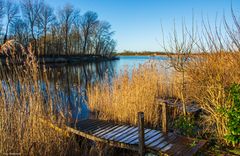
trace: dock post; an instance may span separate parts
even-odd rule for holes
[[[164,102],[161,103],[162,107],[162,132],[167,133],[168,129],[167,124],[167,112],[166,103]]]
[[[139,141],[139,154],[140,156],[144,156],[145,151],[144,146],[145,146],[144,133],[144,113],[142,112],[138,112],[138,125]]]

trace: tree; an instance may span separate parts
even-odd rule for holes
[[[44,4],[38,18],[38,22],[40,25],[43,31],[44,37],[43,35],[44,39],[43,55],[47,54],[46,53],[46,49],[47,41],[46,42],[47,36],[47,32],[50,28],[50,26],[56,19],[56,17],[55,17],[53,8],[46,4]]]
[[[29,37],[28,31],[28,27],[27,23],[22,20],[23,19],[17,18],[10,24],[10,34],[13,35],[18,42],[26,46],[27,46],[28,42],[28,35]]]
[[[65,48],[65,52],[68,56],[69,52],[69,45],[68,47],[69,40],[68,42],[69,33],[71,29],[72,25],[77,17],[79,16],[79,12],[78,10],[74,10],[74,7],[71,5],[68,4],[63,7],[63,8],[59,10],[59,15],[60,23],[62,24],[63,34],[64,32]]]
[[[83,15],[81,23],[81,27],[83,34],[83,51],[81,51],[85,54],[87,54],[87,47],[89,43],[90,45],[90,37],[94,32],[94,27],[95,29],[97,25],[99,21],[98,22],[98,17],[97,13],[90,11],[87,12]]]
[[[26,19],[30,27],[30,30],[32,38],[34,41],[34,48],[35,54],[37,51],[37,40],[35,36],[35,31],[34,29],[37,23],[37,19],[38,19],[40,13],[41,13],[43,7],[43,3],[44,4],[42,0],[22,0],[22,11],[23,15]]]
[[[7,20],[6,25],[6,29],[4,37],[4,44],[7,40],[9,28],[9,25],[15,20],[19,11],[17,4],[12,0],[7,0],[5,4],[5,9]]]
[[[4,4],[3,0],[0,0],[0,22],[1,20],[2,22],[2,18],[4,17]],[[0,34],[1,32],[2,27],[1,22],[0,23]]]
[[[107,50],[113,49],[109,47],[115,45],[115,42],[114,44],[111,37],[115,33],[109,30],[111,30],[111,26],[108,22],[102,21],[100,21],[97,25],[95,29],[94,40],[94,42],[95,54],[99,55],[103,55],[111,52]],[[114,47],[113,51],[115,49]]]
[[[169,43],[168,48],[165,44],[164,38],[163,39],[163,47],[166,53],[167,51],[169,55],[168,56],[170,60],[170,64],[177,72],[181,73],[182,79],[181,85],[181,89],[180,94],[183,107],[183,111],[184,117],[187,113],[186,106],[186,90],[185,79],[186,75],[185,74],[187,66],[186,66],[189,61],[190,58],[195,45],[196,45],[196,35],[194,23],[194,19],[193,17],[192,24],[192,29],[190,32],[189,30],[186,26],[184,22],[182,24],[182,28],[181,37],[178,36],[176,28],[175,21],[174,20],[174,25],[173,34],[171,35],[168,43]],[[163,36],[164,37],[164,34],[162,30]],[[171,54],[174,53],[174,55]]]

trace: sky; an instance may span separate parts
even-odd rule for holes
[[[205,20],[208,18],[211,24],[215,24],[215,18],[220,19],[223,15],[225,13],[227,20],[231,21],[231,3],[239,18],[240,16],[240,0],[45,0],[46,3],[57,9],[63,7],[67,3],[72,4],[75,8],[80,9],[82,14],[87,11],[90,10],[98,13],[100,19],[108,22],[112,25],[112,29],[115,33],[114,38],[117,42],[117,51],[120,52],[125,50],[136,51],[161,51],[163,35],[162,29],[165,35],[166,35],[173,31],[174,20],[178,30],[180,30],[182,21],[184,20],[187,26],[191,27],[193,17],[196,24],[200,24],[204,16]]]

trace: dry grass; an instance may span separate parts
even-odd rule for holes
[[[165,98],[176,98],[181,99],[182,85],[181,73],[173,70],[170,74],[161,68],[158,63],[151,63],[147,63],[129,73],[127,69],[118,76],[113,79],[111,83],[107,80],[103,83],[88,88],[89,107],[92,111],[97,112],[98,118],[108,120],[112,120],[120,122],[125,122],[133,124],[137,124],[137,112],[143,111],[145,114],[145,121],[154,127],[160,126],[161,112],[161,108],[157,101],[157,97]],[[238,52],[231,53],[223,52],[217,52],[206,55],[202,55],[192,58],[190,62],[186,63],[185,78],[186,87],[185,92],[187,102],[188,101],[196,101],[204,111],[203,121],[200,123],[203,127],[202,134],[210,134],[219,140],[224,142],[224,137],[227,133],[227,119],[222,110],[229,108],[232,104],[227,101],[227,88],[234,83],[240,83],[240,53]]]
[[[230,53],[222,52],[218,52],[207,55],[201,57],[191,61],[188,65],[187,73],[188,77],[188,85],[189,91],[188,95],[200,104],[200,105],[206,113],[202,124],[204,127],[205,132],[209,133],[213,135],[220,140],[224,140],[224,136],[226,135],[227,129],[227,121],[226,117],[223,112],[223,110],[228,108],[232,105],[227,100],[228,93],[227,95],[227,89],[231,84],[236,83],[240,83],[240,52]]]
[[[46,75],[41,75],[45,81],[47,93],[44,94],[41,88],[40,74],[38,65],[34,57],[31,52],[31,49],[27,50],[30,52],[25,58],[21,57],[16,57],[16,55],[21,56],[23,53],[18,49],[17,54],[15,54],[15,43],[11,41],[2,46],[2,50],[8,51],[10,55],[7,67],[1,66],[0,99],[0,155],[16,154],[23,155],[66,155],[76,153],[76,143],[72,137],[68,137],[60,131],[53,130],[48,124],[42,122],[42,118],[51,121],[61,128],[64,122],[64,118],[57,118],[53,110],[55,104],[52,101],[49,90],[49,86]],[[18,61],[16,58],[24,59],[24,64],[21,65],[17,65],[11,61]],[[25,49],[19,45],[22,50]]]
[[[159,126],[159,121],[161,116],[159,112],[160,110],[160,106],[157,102],[157,97],[176,97],[178,92],[178,86],[174,84],[176,80],[174,76],[171,76],[170,71],[165,71],[161,67],[159,63],[155,62],[148,62],[135,69],[134,68],[131,74],[127,69],[113,79],[111,83],[107,80],[103,83],[88,88],[88,100],[90,110],[98,113],[98,117],[102,119],[129,123],[133,124],[137,124],[137,113],[141,111],[144,112],[145,117],[145,121],[154,126]]]

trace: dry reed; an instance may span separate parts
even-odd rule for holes
[[[240,84],[240,60],[239,62],[240,56],[240,52],[231,53],[221,52],[218,52],[207,55],[204,55],[193,60],[188,64],[188,68],[187,72],[188,76],[188,81],[189,79],[188,86],[189,90],[188,95],[198,102],[205,112],[204,119],[202,124],[206,133],[214,135],[220,140],[224,140],[224,136],[226,135],[227,131],[227,121],[226,117],[223,112],[223,110],[231,107],[231,103],[229,103],[227,98],[228,96],[227,89],[234,83]]]
[[[61,129],[65,119],[57,117],[53,110],[54,104],[52,101],[49,89],[50,89],[46,75],[41,75],[39,69],[37,62],[34,56],[31,52],[31,48],[28,49],[28,54],[26,55],[25,49],[20,45],[13,41],[10,41],[1,47],[1,51],[9,53],[7,66],[1,65],[0,98],[0,155],[8,155],[12,154],[17,155],[67,155],[76,152],[76,144],[73,138],[67,136],[61,131],[52,128],[48,124],[44,123],[42,119],[51,121],[53,123]],[[47,92],[43,93],[41,86],[40,74],[46,83],[46,88]],[[24,64],[16,64],[16,62],[22,63]]]
[[[176,80],[174,79],[177,77],[171,76],[171,71],[166,71],[161,67],[159,62],[154,62],[150,61],[138,67],[133,69],[132,72],[129,72],[128,68],[123,71],[109,83],[107,79],[103,84],[97,84],[93,86],[88,88],[88,100],[90,110],[97,112],[99,118],[107,120],[111,120],[128,123],[135,124],[137,123],[137,112],[143,111],[145,115],[145,121],[153,126],[158,126],[161,117],[160,110],[160,106],[157,101],[157,98],[175,97],[177,96],[178,88],[176,84],[174,84]]]

